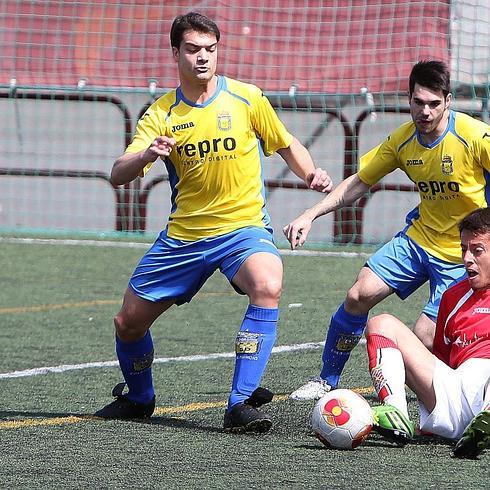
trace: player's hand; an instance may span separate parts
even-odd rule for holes
[[[307,237],[312,225],[313,220],[305,213],[300,216],[290,223],[283,228],[283,232],[290,244],[292,250],[303,245],[306,241]]]
[[[308,187],[313,190],[324,193],[330,192],[332,190],[333,184],[332,180],[326,171],[320,168],[316,168],[315,171],[307,175],[305,182]]]
[[[158,136],[152,143],[146,151],[148,156],[150,157],[150,161],[155,161],[159,157],[165,157],[169,156],[175,144],[175,139],[164,136]]]

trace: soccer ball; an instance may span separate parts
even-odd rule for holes
[[[314,408],[311,415],[311,426],[316,436],[325,446],[340,449],[354,449],[364,441],[371,431],[374,421],[372,409],[367,401],[360,395],[351,390],[345,389],[336,389],[329,392],[319,399]]]

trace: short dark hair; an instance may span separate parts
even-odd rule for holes
[[[460,222],[458,226],[460,233],[464,230],[469,231],[477,235],[482,234],[490,233],[490,208],[480,208],[468,214],[465,218],[463,218]]]
[[[414,65],[411,71],[409,79],[409,96],[413,94],[416,82],[417,84],[435,91],[442,90],[444,98],[450,93],[450,73],[448,67],[443,61],[435,60],[423,60]]]
[[[196,12],[190,12],[183,15],[177,16],[174,20],[171,27],[170,36],[171,46],[174,47],[179,48],[185,31],[191,30],[203,33],[213,33],[216,37],[218,42],[220,38],[220,32],[216,23],[204,15]]]

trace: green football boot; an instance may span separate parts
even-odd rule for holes
[[[406,445],[414,436],[415,426],[399,409],[391,405],[381,405],[373,407],[374,421],[373,430],[383,436],[390,441],[395,443],[401,447]]]
[[[473,419],[466,429],[461,437],[456,444],[453,450],[454,457],[461,458],[476,459],[478,455],[490,446],[490,410],[484,410],[476,416]]]

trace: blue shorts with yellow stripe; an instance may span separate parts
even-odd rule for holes
[[[464,265],[451,263],[437,258],[427,252],[407,236],[404,232],[400,232],[389,242],[382,247],[367,261],[366,265],[389,286],[390,286],[401,299],[405,299],[426,282],[429,281],[429,299],[423,309],[424,313],[435,321],[437,316],[440,301],[442,294],[446,289],[466,276]]]
[[[182,241],[168,237],[166,229],[162,231],[153,245],[142,258],[135,270],[129,282],[130,288],[140,297],[153,302],[173,299],[179,305],[190,301],[214,272],[218,269],[225,275],[230,283],[237,272],[246,259],[257,252],[267,252],[281,257],[274,242],[272,230],[268,228],[252,227],[247,227],[239,229],[227,234],[194,241]]]

